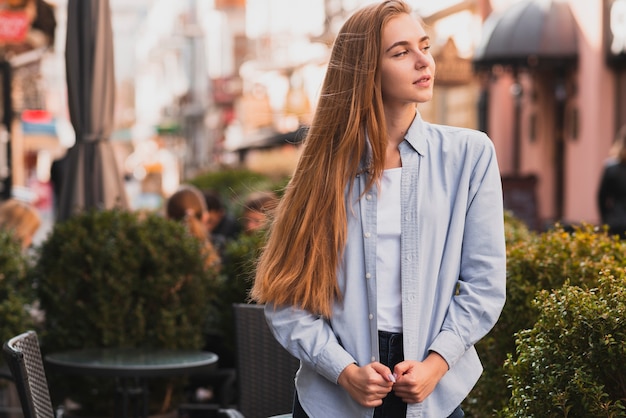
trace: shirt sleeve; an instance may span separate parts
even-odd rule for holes
[[[464,226],[458,292],[453,296],[440,332],[428,349],[442,355],[451,368],[467,350],[488,333],[495,324],[503,308],[506,296],[506,247],[504,235],[504,225],[502,187],[499,170],[493,145],[486,135],[481,135],[482,141],[477,140],[475,144],[481,144],[468,157],[473,165],[469,183],[469,191]]]
[[[277,340],[284,348],[303,363],[330,381],[336,383],[341,372],[349,365],[357,361],[342,347],[332,329],[328,320],[318,315],[314,315],[307,311],[288,306],[276,306],[268,303],[265,307],[265,315],[270,329]]]

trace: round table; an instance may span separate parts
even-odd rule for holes
[[[164,350],[129,348],[97,348],[74,350],[52,353],[45,356],[45,361],[53,369],[63,373],[102,377],[117,378],[116,417],[126,417],[130,398],[140,394],[142,406],[140,414],[139,408],[135,408],[135,417],[148,417],[148,397],[147,378],[195,374],[207,372],[215,368],[219,357],[215,353],[193,350]],[[129,387],[129,380],[135,380],[137,384]]]

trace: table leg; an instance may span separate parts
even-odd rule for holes
[[[128,418],[128,412],[129,406],[132,410],[132,414],[133,418],[147,418],[149,414],[149,393],[147,380],[139,378],[127,379],[119,378],[117,381],[115,409],[116,411],[116,417],[124,418]]]
[[[143,418],[147,418],[148,417],[149,409],[149,391],[147,381],[147,379],[143,379],[142,382],[142,386],[143,408]]]
[[[128,390],[126,386],[126,380],[121,378],[116,380],[116,401],[115,403],[116,417],[127,418],[128,400]]]

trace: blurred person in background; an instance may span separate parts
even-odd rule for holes
[[[218,268],[220,263],[220,257],[210,240],[206,225],[208,214],[204,197],[200,190],[193,186],[189,185],[183,185],[174,193],[169,198],[166,203],[166,216],[170,219],[183,222],[192,236],[196,237],[203,245],[203,249],[206,258],[207,266],[214,268]]]
[[[602,223],[608,226],[610,234],[619,234],[622,239],[626,238],[626,124],[618,132],[608,158],[605,164],[601,178],[597,198],[598,206]]]
[[[22,247],[25,251],[31,246],[34,237],[41,224],[41,219],[39,214],[35,208],[28,203],[15,199],[10,199],[0,204],[0,229],[10,231],[17,240],[21,243]]]
[[[297,167],[278,206],[257,269],[251,298],[265,305],[265,315],[276,339],[301,362],[295,380],[293,418],[358,417],[389,417],[456,418],[464,416],[461,405],[481,375],[482,366],[474,346],[495,324],[504,305],[506,292],[506,253],[501,179],[493,143],[484,133],[469,129],[427,123],[422,120],[416,105],[432,100],[435,69],[430,40],[423,25],[404,1],[392,0],[369,4],[349,17],[336,37],[314,117]]]
[[[224,206],[221,196],[216,191],[210,190],[204,190],[203,195],[207,207],[208,215],[206,224],[212,243],[223,257],[224,248],[229,241],[235,240],[242,230],[241,226],[234,217],[229,214]]]
[[[244,203],[241,219],[242,219],[243,232],[250,235],[264,229],[268,223],[268,218],[272,213],[276,207],[279,199],[275,193],[270,191],[263,191],[259,192],[255,192],[250,194]]]

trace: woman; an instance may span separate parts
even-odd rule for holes
[[[393,0],[369,5],[353,14],[342,27],[334,44],[319,102],[298,166],[277,209],[265,249],[259,261],[252,297],[265,305],[268,322],[278,341],[300,360],[293,417],[463,417],[460,405],[483,371],[473,345],[493,327],[505,301],[505,251],[501,181],[493,145],[485,134],[472,130],[430,124],[422,121],[415,105],[432,99],[435,67],[424,28],[404,2]]]
[[[189,185],[183,185],[175,193],[171,195],[166,204],[166,216],[170,219],[184,222],[191,235],[194,236],[203,243],[203,249],[206,259],[207,267],[218,268],[220,261],[220,257],[210,241],[208,232],[206,226],[206,222],[208,215],[204,198],[200,190],[193,186]]]

